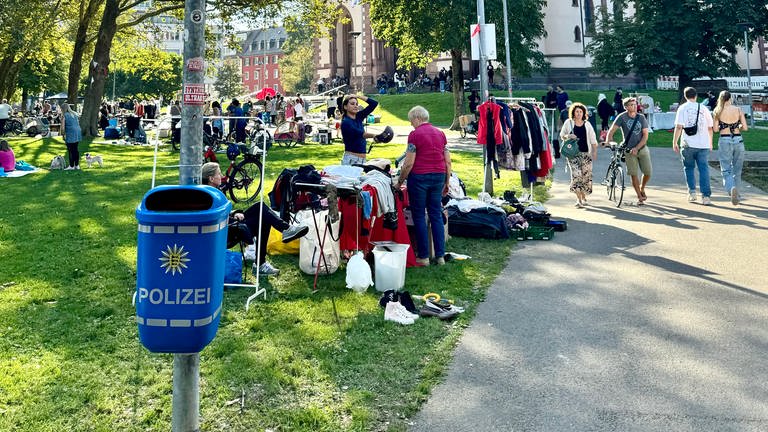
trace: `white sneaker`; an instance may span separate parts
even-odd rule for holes
[[[705,197],[707,196],[703,197],[702,198],[702,205],[708,206],[712,204],[711,201],[710,197]]]
[[[265,261],[261,266],[258,266],[258,271],[260,276],[275,276],[279,274],[279,269],[273,266],[268,262]],[[257,272],[257,265],[254,263],[252,267],[252,272],[255,276]]]
[[[65,170],[73,170],[76,168],[69,166],[65,168],[63,169]]]
[[[688,198],[688,202],[695,202],[697,201],[697,197],[696,193],[689,193]]]
[[[419,315],[411,313],[398,301],[399,302],[393,302],[395,303],[395,307],[402,316],[415,320],[419,318]]]
[[[298,225],[293,225],[286,229],[282,234],[282,243],[288,243],[296,239],[300,238],[304,236],[308,233],[309,229],[308,225],[300,224],[296,224]]]
[[[404,325],[410,325],[414,323],[414,320],[403,315],[396,306],[396,302],[387,302],[385,308],[384,319],[387,321],[392,321]]]

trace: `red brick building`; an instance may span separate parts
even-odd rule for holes
[[[238,54],[241,64],[243,86],[250,92],[261,90],[264,87],[272,88],[277,92],[282,93],[283,91],[280,79],[279,63],[283,55],[283,49],[287,36],[284,27],[277,27],[265,29],[249,31],[241,45],[241,50]]]

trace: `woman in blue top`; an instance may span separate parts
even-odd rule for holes
[[[64,170],[80,170],[79,162],[80,156],[78,145],[82,138],[81,130],[78,116],[70,108],[69,104],[65,102],[60,103],[61,111],[61,129],[64,133],[64,137],[69,157],[69,165]]]
[[[340,127],[345,148],[344,155],[341,162],[342,165],[363,164],[366,162],[367,146],[366,138],[374,138],[376,134],[365,131],[364,122],[369,114],[377,107],[378,102],[375,100],[366,96],[347,95],[344,99],[342,105],[343,116]],[[358,98],[367,103],[367,107],[361,110],[358,103]]]

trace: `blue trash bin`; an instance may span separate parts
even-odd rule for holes
[[[224,271],[228,218],[232,206],[220,190],[209,186],[189,185],[185,186],[160,186],[146,193],[136,212],[138,222],[136,306],[136,317],[140,342],[150,351],[164,353],[198,353],[213,340],[218,329],[222,308]]]

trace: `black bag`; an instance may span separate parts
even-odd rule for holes
[[[684,132],[689,136],[693,136],[697,134],[698,130],[698,122],[700,111],[700,106],[701,105],[697,104],[697,110],[696,119],[693,125],[693,126],[683,128]]]

